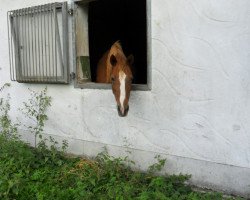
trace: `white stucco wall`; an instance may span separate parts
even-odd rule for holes
[[[70,142],[69,151],[80,154],[94,155],[100,151],[103,146],[107,145],[111,154],[122,155],[128,146],[132,152],[131,157],[137,161],[142,169],[154,161],[152,156],[159,154],[168,159],[165,171],[173,173],[193,173],[192,182],[199,185],[244,195],[250,197],[250,71],[250,0],[175,0],[156,0],[151,2],[152,46],[152,91],[133,91],[130,100],[130,111],[126,118],[118,118],[114,98],[110,90],[75,89],[72,83],[68,85],[48,85],[48,94],[54,98],[49,113],[49,120],[46,126],[46,133],[55,135],[58,139],[65,138]],[[7,32],[6,12],[13,9],[51,2],[52,0],[41,1],[31,0],[0,0],[0,85],[9,81],[8,39]],[[28,96],[28,87],[34,90],[39,90],[46,85],[21,84],[13,82],[9,91],[12,97],[12,115],[16,115],[15,108],[20,107],[22,103]]]

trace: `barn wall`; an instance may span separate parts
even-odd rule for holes
[[[126,150],[131,149],[130,157],[137,161],[142,170],[154,162],[153,156],[159,154],[168,159],[167,165],[164,170],[171,173],[188,173],[193,174],[192,183],[199,185],[244,195],[250,197],[250,71],[250,0],[220,0],[179,0],[175,1],[167,0],[152,1],[151,10],[152,38],[152,91],[133,91],[130,100],[130,111],[126,118],[118,118],[114,98],[110,90],[75,89],[72,83],[68,85],[48,85],[48,93],[53,99],[52,106],[49,110],[49,120],[46,126],[46,133],[53,135],[59,140],[66,138],[69,142],[69,151],[78,154],[95,155],[102,150],[102,146],[106,146],[112,155],[125,155]],[[51,2],[51,0],[40,2],[33,0],[0,0],[0,45],[0,86],[9,81],[9,69],[7,23],[6,14],[8,10]],[[11,94],[12,116],[19,116],[20,120],[26,123],[32,123],[23,119],[16,108],[21,107],[23,101],[28,98],[28,88],[39,90],[45,87],[45,85],[23,84],[12,82],[12,87],[7,91]],[[33,137],[25,135],[25,138],[33,143]],[[70,60],[72,70],[72,58]]]

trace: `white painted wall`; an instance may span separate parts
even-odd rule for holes
[[[250,69],[250,0],[175,0],[154,0],[152,4],[152,91],[142,91],[132,92],[130,102],[130,110],[127,118],[120,118],[117,113],[114,98],[110,90],[74,89],[73,84],[67,85],[48,85],[48,91],[53,99],[52,107],[49,111],[49,121],[46,125],[46,133],[56,135],[58,139],[67,138],[70,143],[69,151],[80,154],[95,155],[105,144],[113,155],[124,155],[124,151],[128,146],[132,152],[131,157],[137,161],[142,169],[154,161],[153,156],[158,153],[168,158],[168,162],[165,171],[173,173],[193,173],[192,183],[212,188],[221,189],[250,197]],[[13,9],[51,2],[52,0],[41,1],[31,0],[0,0],[0,85],[9,81],[9,69],[6,12]],[[29,97],[27,87],[38,91],[46,85],[19,84],[13,82],[9,91],[12,97],[13,115],[17,115],[15,109],[21,106],[22,102]]]

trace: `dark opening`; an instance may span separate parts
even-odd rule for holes
[[[96,72],[97,64],[100,59],[104,53],[108,50],[115,41],[120,40],[125,54],[127,56],[133,53],[134,57],[134,66],[135,70],[134,79],[133,83],[138,84],[147,84],[147,37],[146,32],[147,28],[146,17],[146,0],[99,0],[89,3],[89,16],[88,20],[89,28],[89,39],[90,61],[92,80],[95,81],[96,79]]]

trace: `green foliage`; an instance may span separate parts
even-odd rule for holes
[[[150,166],[149,165],[148,172],[151,173],[155,173],[161,171],[164,166],[165,166],[166,160],[167,159],[163,159],[159,156],[161,155],[157,155],[156,154],[155,159],[157,159],[157,162]]]
[[[1,97],[0,100],[0,133],[6,137],[10,138],[11,137],[17,137],[17,129],[19,124],[13,124],[9,116],[10,106],[10,96],[8,93],[6,98]],[[0,92],[3,92],[3,90],[11,86],[9,85],[11,84],[7,83],[0,87]]]
[[[46,121],[48,120],[48,115],[47,117],[46,112],[49,106],[51,106],[51,97],[49,96],[47,96],[47,88],[45,88],[45,89],[39,92],[34,91],[30,90],[30,94],[31,96],[28,100],[28,102],[24,102],[24,108],[21,109],[21,110],[25,116],[30,118],[31,119],[35,122],[35,125],[32,125],[28,126],[28,130],[29,129],[31,133],[35,135],[35,148],[37,145],[37,138],[38,136],[41,140],[43,138],[43,134],[45,122]]]
[[[128,162],[128,158],[115,158],[104,152],[100,154],[93,160],[81,158],[65,157],[62,152],[56,150],[52,151],[46,148],[46,144],[41,152],[38,148],[32,148],[26,144],[18,140],[8,139],[0,134],[0,199],[6,200],[9,199],[18,199],[22,200],[31,199],[61,200],[82,199],[90,200],[101,199],[123,199],[152,200],[150,199],[169,200],[200,200],[223,199],[222,194],[218,193],[203,193],[192,191],[190,187],[184,183],[190,177],[185,175],[176,175],[156,176],[152,174],[131,170],[129,166],[124,164]],[[132,166],[135,163],[131,162]]]

